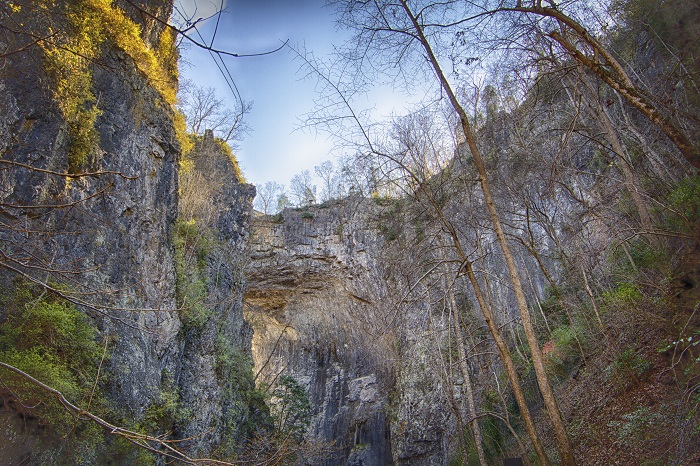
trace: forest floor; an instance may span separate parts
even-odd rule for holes
[[[561,411],[567,423],[578,465],[676,465],[681,466],[700,465],[700,345],[694,346],[700,338],[700,254],[695,253],[686,257],[666,287],[665,297],[639,303],[604,319],[606,327],[595,342],[588,342],[585,359],[580,361],[567,379],[556,386]],[[545,436],[545,443],[555,444],[552,432]],[[547,416],[543,411],[538,416]]]

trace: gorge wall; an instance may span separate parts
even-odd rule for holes
[[[321,464],[333,465],[444,464],[453,446],[449,438],[456,426],[445,393],[453,389],[438,375],[440,355],[433,345],[445,338],[432,332],[449,329],[442,314],[432,312],[424,301],[401,302],[414,271],[397,266],[397,256],[413,255],[387,236],[387,208],[371,199],[352,196],[341,201],[332,201],[320,206],[285,210],[276,216],[258,216],[253,222],[250,262],[247,267],[248,287],[245,297],[246,317],[254,328],[253,349],[258,384],[264,387],[272,385],[283,375],[294,377],[308,392],[312,408],[307,438],[328,442],[333,454]],[[459,395],[461,388],[455,384],[454,391]]]
[[[1,5],[0,46],[9,53],[0,57],[0,176],[3,307],[0,311],[2,359],[50,384],[56,369],[84,392],[65,392],[74,403],[89,396],[96,413],[123,427],[189,440],[178,445],[193,456],[230,455],[255,427],[255,402],[246,397],[253,390],[250,357],[250,329],[243,321],[241,299],[245,282],[240,265],[255,188],[242,182],[228,152],[213,140],[198,141],[191,156],[195,165],[188,171],[204,178],[209,188],[205,203],[214,216],[184,220],[178,213],[178,163],[183,159],[170,101],[175,93],[177,56],[164,25],[172,9],[172,1],[122,3],[122,9],[76,0],[57,7],[29,1]],[[64,431],[46,429],[46,413],[24,412],[22,406],[41,403],[42,395],[2,390],[0,457],[4,464],[97,464],[107,460],[123,464],[148,463],[143,451],[91,431],[81,423]],[[37,302],[47,299],[59,301],[83,311],[100,347],[106,349],[95,359],[74,362],[85,367],[73,368],[67,348],[54,355],[37,341],[20,354],[8,328]],[[11,307],[24,287],[36,294],[32,301]],[[192,241],[208,246],[196,250],[194,271],[188,271]],[[75,18],[83,18],[95,28],[86,32]],[[187,294],[194,280],[201,288],[194,297]],[[47,36],[50,30],[58,31],[48,43],[33,38]],[[54,421],[69,415],[57,412]],[[150,73],[160,69],[157,80]],[[34,360],[22,355],[39,354]],[[192,318],[195,300],[197,319]]]
[[[388,311],[389,293],[386,272],[374,255],[384,243],[379,234],[365,226],[371,213],[367,208],[367,201],[358,197],[323,208],[285,211],[276,218],[260,217],[255,219],[250,262],[247,268],[246,316],[254,327],[253,352],[260,384],[271,384],[282,374],[293,376],[308,390],[312,411],[308,436],[332,443],[337,451],[327,464],[383,464],[392,461],[388,397],[393,375],[393,344],[391,332],[379,333],[378,314]]]

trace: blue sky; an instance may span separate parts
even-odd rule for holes
[[[312,171],[314,166],[333,157],[332,150],[333,144],[325,134],[316,134],[313,129],[302,129],[299,118],[313,110],[316,80],[303,78],[299,61],[290,50],[284,49],[271,55],[260,57],[227,59],[227,65],[244,100],[253,101],[253,108],[246,120],[252,131],[240,145],[237,155],[246,178],[255,185],[269,180],[288,185],[290,177],[304,169]],[[332,53],[334,45],[341,45],[345,36],[337,31],[332,9],[325,7],[323,0],[286,1],[282,0],[228,0],[218,28],[214,47],[241,54],[254,53],[275,49],[287,40],[294,46],[303,46],[322,58]],[[184,52],[184,57],[190,64],[181,70],[182,77],[194,81],[198,86],[215,87],[221,97],[233,102],[233,96],[220,72],[207,51],[192,47]],[[197,0],[198,15],[206,15],[213,5],[209,0]],[[210,20],[201,30],[207,39],[211,34],[214,23]],[[190,8],[194,0],[177,0],[181,7]]]

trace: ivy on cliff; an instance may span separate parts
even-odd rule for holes
[[[94,65],[98,62],[103,45],[109,43],[123,51],[132,59],[136,68],[147,77],[149,82],[159,93],[165,102],[171,106],[176,103],[177,83],[177,54],[173,30],[165,29],[161,34],[156,48],[152,49],[142,40],[140,26],[126,16],[122,9],[114,5],[112,0],[42,0],[26,7],[11,4],[12,15],[19,15],[16,21],[30,29],[39,29],[32,33],[38,37],[47,37],[38,41],[45,54],[45,66],[54,83],[54,97],[66,122],[69,140],[68,155],[69,170],[74,173],[79,172],[89,161],[89,157],[95,153],[99,138],[95,124],[101,113],[98,96],[94,94],[92,87]],[[179,131],[179,139],[185,137]]]
[[[87,410],[104,413],[108,408],[100,383],[102,367],[108,358],[107,346],[102,346],[97,339],[97,331],[90,319],[67,302],[61,299],[42,294],[37,297],[33,290],[24,286],[18,286],[14,293],[2,297],[1,304],[6,313],[4,319],[0,324],[0,360],[21,370],[55,388]],[[3,383],[0,389],[0,397],[5,405],[12,408],[26,420],[33,419],[40,425],[50,425],[56,434],[69,438],[67,454],[87,462],[96,455],[103,444],[103,437],[99,427],[91,423],[78,423],[51,394],[11,372],[3,370],[0,376]]]

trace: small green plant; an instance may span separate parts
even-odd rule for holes
[[[669,200],[672,207],[679,211],[684,218],[691,223],[700,220],[700,175],[695,175],[683,179],[669,196]]]
[[[303,220],[304,219],[313,219],[314,217],[313,213],[309,212],[303,212],[301,216]]]
[[[606,304],[613,305],[628,304],[633,304],[643,299],[643,295],[636,284],[628,282],[623,282],[618,284],[615,290],[610,291],[603,293],[603,300]]]
[[[186,409],[181,402],[178,388],[174,382],[171,374],[164,370],[161,379],[161,390],[159,400],[151,404],[145,411],[143,420],[138,423],[137,430],[150,433],[157,435],[162,435],[167,434],[185,423],[191,414],[190,410]]]
[[[311,407],[309,399],[305,389],[296,379],[288,375],[282,375],[279,379],[275,387],[272,392],[271,401],[272,414],[277,430],[283,433],[293,435],[297,440],[301,441],[310,424],[311,416]]]
[[[206,259],[212,246],[207,231],[202,231],[195,220],[186,221],[178,220],[175,226],[174,236],[176,277],[176,289],[181,320],[186,327],[194,329],[201,328],[211,315],[211,311],[204,303],[207,290],[207,281],[203,270],[206,264]]]
[[[568,375],[576,366],[581,357],[581,345],[585,344],[585,335],[581,326],[561,326],[554,329],[551,334],[552,340],[552,348],[547,354],[545,365],[549,374],[557,380],[564,380]]]
[[[651,368],[650,362],[631,348],[628,348],[617,357],[604,371],[607,379],[616,385],[623,388],[627,386],[631,380],[642,378]]]
[[[20,285],[14,292],[3,298],[1,304],[6,316],[0,324],[0,360],[23,371],[43,383],[61,392],[67,399],[75,404],[98,414],[106,412],[107,406],[98,376],[98,367],[110,356],[98,341],[96,329],[88,317],[65,300],[47,295],[41,295],[38,299],[30,288]],[[25,419],[35,418],[40,425],[47,426],[59,436],[71,434],[65,445],[67,454],[76,459],[82,458],[90,463],[103,445],[104,439],[98,426],[92,423],[78,423],[51,394],[35,385],[20,375],[5,369],[0,369],[0,392],[6,403]]]
[[[399,236],[399,232],[395,226],[393,225],[382,224],[379,228],[381,233],[387,241],[392,241],[396,240]]]
[[[622,416],[622,421],[610,421],[607,426],[616,430],[616,436],[619,441],[627,444],[647,441],[653,438],[657,430],[664,427],[668,422],[667,418],[659,412],[652,411],[650,407],[643,407]]]

